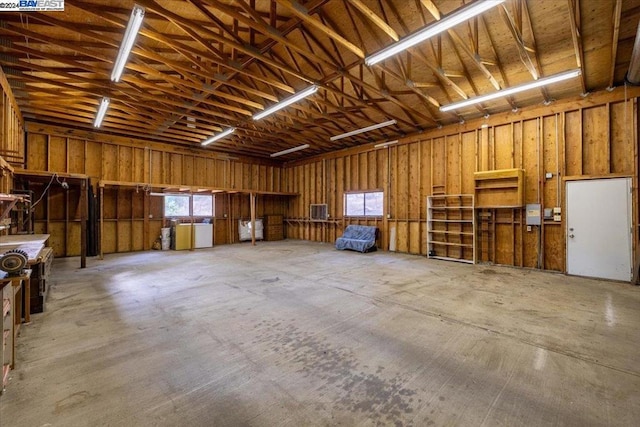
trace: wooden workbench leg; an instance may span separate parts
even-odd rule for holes
[[[31,292],[30,285],[30,275],[25,279],[23,280],[24,292],[23,291],[25,301],[24,308],[25,312],[24,313],[25,323],[30,323],[30,310],[31,312],[30,305]]]

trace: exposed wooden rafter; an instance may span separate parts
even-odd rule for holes
[[[541,102],[536,93],[518,95],[453,112],[441,113],[441,105],[514,86],[576,66],[584,72],[579,79],[539,90],[546,101],[618,85],[628,63],[631,39],[640,16],[640,0],[568,0],[559,4],[556,0],[508,0],[504,4],[369,68],[363,58],[451,14],[470,1],[428,0],[267,0],[178,0],[172,3],[151,0],[135,2],[146,9],[144,21],[120,82],[112,83],[109,76],[135,1],[66,0],[64,12],[3,13],[0,17],[0,63],[13,90],[17,103],[27,120],[64,124],[93,132],[93,120],[100,97],[107,96],[113,100],[102,129],[115,135],[133,135],[167,143],[196,147],[203,139],[229,126],[237,127],[236,133],[213,144],[209,149],[262,156],[308,142],[312,147],[299,156],[354,146],[376,138],[399,137],[454,122]],[[314,83],[320,88],[313,96],[258,122],[252,119],[253,114]],[[331,135],[395,118],[397,125],[361,138],[349,138],[333,144],[327,140]],[[607,41],[597,38],[602,27],[607,31]]]

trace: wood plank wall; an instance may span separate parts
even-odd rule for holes
[[[475,189],[473,172],[515,168],[525,169],[525,203],[540,203],[546,208],[561,207],[564,213],[565,176],[583,177],[620,175],[634,177],[634,225],[637,225],[637,88],[618,88],[612,93],[604,92],[543,107],[537,107],[447,127],[403,140],[399,144],[376,150],[372,144],[290,164],[285,168],[286,190],[300,193],[301,197],[290,199],[288,210],[287,237],[333,243],[348,224],[365,224],[378,226],[381,231],[381,245],[383,249],[395,248],[399,252],[426,255],[426,197],[435,194],[473,194]],[[524,219],[524,209],[503,208],[482,211],[478,226],[477,261],[561,271],[565,271],[565,241],[564,214],[560,223],[545,219],[542,225],[527,231]],[[346,191],[382,189],[385,193],[385,216],[377,218],[344,218],[343,196]],[[330,219],[325,222],[309,222],[309,205],[313,203],[327,203]],[[459,248],[452,247],[448,255],[457,257]],[[545,179],[545,173],[551,173],[553,178]],[[634,226],[634,248],[636,239]]]
[[[24,162],[24,121],[16,102],[10,86],[2,69],[0,67],[0,90],[1,94],[0,99],[0,193],[9,193],[13,187],[13,176],[12,172],[14,166],[22,167]]]
[[[95,195],[99,192],[95,187],[100,180],[147,183],[180,186],[222,187],[246,190],[282,192],[282,168],[276,164],[242,159],[225,159],[205,150],[183,148],[141,140],[115,137],[102,134],[28,122],[26,144],[27,170],[82,174],[90,176]],[[104,191],[105,232],[103,249],[105,253],[148,250],[160,233],[160,228],[169,224],[163,217],[163,198],[149,196],[142,185],[138,188],[124,187],[107,187]],[[50,233],[55,256],[74,256],[80,254],[80,212],[76,211],[78,192],[66,191],[54,183],[47,196],[36,210],[36,233]],[[250,218],[249,195],[237,194],[215,194],[214,244],[225,244],[237,241],[237,220]],[[281,196],[257,196],[257,215],[285,214],[286,199]],[[37,198],[44,188],[43,184],[34,188]]]

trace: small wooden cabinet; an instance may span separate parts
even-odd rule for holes
[[[268,241],[283,240],[284,238],[284,222],[283,215],[264,215],[264,239]]]
[[[24,321],[28,323],[30,320],[30,313],[29,306],[23,313],[22,306],[23,296],[26,293],[28,299],[30,280],[32,271],[28,269],[22,271],[19,275],[9,276],[0,278],[0,294],[2,297],[2,312],[0,322],[0,329],[2,332],[2,339],[0,351],[0,359],[2,362],[2,390],[4,390],[8,380],[9,371],[15,368],[16,360],[16,342],[21,325],[24,317]]]

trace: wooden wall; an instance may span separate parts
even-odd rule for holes
[[[11,192],[14,187],[13,171],[15,167],[22,167],[24,160],[24,121],[16,102],[11,89],[1,68],[0,69],[0,193],[6,194]],[[8,233],[9,228],[2,225],[0,228],[0,232],[4,234]]]
[[[287,217],[286,236],[291,238],[333,243],[348,223],[377,225],[381,230],[379,245],[384,249],[426,255],[426,198],[433,194],[474,193],[473,172],[521,167],[525,172],[525,203],[540,203],[547,208],[559,206],[564,211],[564,181],[566,177],[629,176],[634,178],[634,225],[637,225],[637,105],[638,87],[593,94],[584,99],[575,99],[471,121],[407,137],[397,145],[375,150],[372,144],[288,164],[285,168],[252,159],[225,159],[205,150],[196,150],[33,123],[27,123],[26,162],[27,169],[90,175],[93,185],[102,180],[233,188],[237,189],[300,193],[300,197],[258,196],[258,215],[283,214]],[[548,220],[529,231],[524,223],[524,209],[484,209],[478,216],[477,261],[565,271],[565,223]],[[166,222],[162,217],[162,200],[130,187],[107,187],[105,191],[105,253],[148,250]],[[36,232],[50,232],[57,256],[79,254],[79,214],[76,210],[76,195],[53,185],[46,203],[37,210]],[[215,245],[237,241],[237,219],[250,217],[249,195],[240,193],[216,195]],[[378,218],[343,218],[343,198],[345,191],[382,190],[385,194],[385,214]],[[313,203],[328,203],[330,217],[327,222],[309,221],[309,206]],[[456,258],[458,249],[451,247],[448,254]]]
[[[89,175],[96,196],[100,192],[96,187],[100,180],[160,185],[219,187],[234,189],[280,192],[283,188],[281,167],[275,164],[247,159],[228,159],[204,150],[184,148],[135,139],[115,137],[98,133],[75,130],[29,122],[27,126],[26,148],[27,170]],[[104,253],[149,250],[153,242],[160,234],[160,228],[169,224],[163,217],[163,198],[150,196],[143,186],[123,186],[107,186],[104,190]],[[56,256],[78,256],[80,249],[80,213],[77,208],[78,191],[64,189],[55,181],[45,199],[36,210],[36,232],[49,233]],[[223,244],[237,241],[237,219],[250,217],[249,195],[241,193],[215,195],[214,244]],[[257,216],[285,213],[287,199],[282,196],[257,196]],[[46,182],[32,188],[40,195]]]
[[[637,225],[637,88],[619,88],[612,92],[604,92],[543,107],[537,107],[446,127],[401,140],[399,144],[376,150],[373,144],[287,165],[285,169],[286,190],[300,193],[301,197],[290,199],[288,213],[287,236],[293,238],[332,242],[341,235],[345,226],[354,223],[376,225],[381,229],[381,247],[402,252],[426,255],[426,197],[435,194],[473,194],[475,190],[474,172],[516,168],[525,169],[525,203],[541,203],[545,208],[560,207],[564,213],[564,178],[619,175],[634,177],[634,224]],[[540,227],[533,227],[529,232],[524,222],[524,209],[503,208],[481,211],[478,226],[477,261],[561,271],[565,271],[564,215],[561,221],[545,220]],[[343,196],[346,191],[382,189],[385,193],[385,216],[378,218],[344,218],[343,213]],[[330,215],[328,222],[310,222],[308,218],[310,203],[327,203]],[[451,247],[449,255],[457,258],[459,248]],[[553,178],[545,179],[546,173],[551,173]]]

